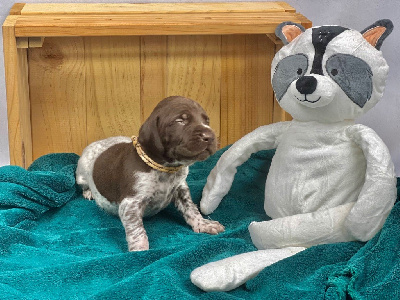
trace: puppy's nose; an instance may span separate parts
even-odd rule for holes
[[[317,81],[315,77],[313,76],[304,76],[300,78],[299,78],[296,83],[296,88],[300,93],[305,95],[310,94],[312,94],[316,89],[317,85]]]
[[[202,141],[209,143],[212,143],[214,141],[215,137],[213,133],[211,132],[205,131],[207,132],[202,132],[200,136],[201,136]]]

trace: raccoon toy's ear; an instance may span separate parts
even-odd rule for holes
[[[379,51],[381,47],[383,42],[390,33],[392,32],[393,28],[393,24],[391,20],[385,19],[381,19],[383,20],[379,20],[373,24],[362,31],[361,32],[361,33],[366,40],[373,46]]]
[[[305,29],[302,25],[288,21],[289,22],[284,22],[278,25],[275,31],[276,36],[281,39],[285,46],[288,44],[303,32],[305,31]]]

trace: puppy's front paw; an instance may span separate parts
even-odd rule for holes
[[[93,200],[93,198],[92,193],[90,189],[86,189],[88,190],[84,190],[83,193],[83,197],[88,200]]]
[[[201,218],[203,219],[200,219],[194,224],[193,229],[195,232],[200,233],[217,234],[224,231],[225,230],[224,226],[219,223],[219,222],[207,219]]]
[[[149,250],[149,244],[147,236],[146,236],[130,241],[128,239],[128,247],[130,252],[137,251],[144,251]]]

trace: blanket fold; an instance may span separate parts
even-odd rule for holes
[[[50,154],[37,159],[28,170],[13,166],[0,167],[0,299],[268,299],[345,299],[348,295],[355,299],[390,299],[399,298],[400,284],[400,263],[399,259],[400,239],[400,206],[396,204],[380,233],[367,243],[352,242],[315,246],[265,269],[255,278],[233,291],[205,293],[192,284],[189,277],[192,270],[204,264],[238,254],[256,250],[250,239],[247,227],[253,221],[265,221],[266,217],[263,208],[265,179],[275,151],[262,151],[252,155],[246,163],[239,167],[231,190],[219,207],[210,217],[221,222],[226,228],[225,232],[216,236],[194,233],[172,205],[157,215],[144,221],[144,225],[148,233],[150,245],[150,251],[131,253],[127,252],[124,230],[118,218],[107,214],[96,206],[94,202],[85,200],[75,182],[74,173],[79,156],[72,154]],[[198,204],[208,175],[220,156],[227,149],[222,149],[206,161],[191,166],[188,181],[194,202]]]

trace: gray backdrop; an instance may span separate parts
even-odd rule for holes
[[[368,0],[318,0],[286,0],[289,4],[312,21],[314,25],[340,25],[358,30],[362,30],[379,19],[388,18],[393,21],[395,28],[393,32],[384,43],[381,49],[390,67],[389,77],[384,97],[378,105],[357,121],[374,129],[381,137],[389,148],[396,167],[396,174],[400,176],[400,86],[399,82],[400,76],[399,56],[400,20],[400,0],[378,0],[374,1]],[[4,72],[3,47],[1,39],[0,47],[0,166],[9,164],[7,116]],[[138,1],[116,0],[112,1],[102,0],[26,0],[25,3],[44,2],[94,2],[99,3],[104,2],[122,3],[133,2],[203,2],[199,0],[195,1],[168,1],[163,0],[153,1]],[[2,24],[8,14],[9,10],[16,1],[12,0],[1,0],[0,7],[0,20]],[[228,2],[207,0],[205,2]]]

